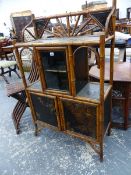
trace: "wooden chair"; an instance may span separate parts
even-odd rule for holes
[[[7,84],[6,88],[7,90],[7,95],[8,97],[12,97],[18,100],[13,110],[12,117],[16,131],[17,134],[19,134],[20,130],[19,126],[21,118],[23,114],[27,107],[29,107],[27,99],[25,90],[24,86],[22,82],[15,82],[17,83],[13,83]],[[31,83],[37,81],[39,77],[38,70],[34,61],[32,61],[32,64],[31,69],[29,75],[27,79],[28,79],[28,83]]]
[[[15,106],[13,110],[12,117],[16,130],[17,135],[20,131],[19,128],[19,124],[22,116],[26,108],[27,106],[28,108],[28,104],[26,96],[25,89],[23,83],[19,82],[15,83],[9,84],[8,83],[6,87],[7,89],[7,96],[12,97],[18,100],[18,101]],[[35,81],[39,78],[38,71],[36,67],[34,62],[33,61],[32,65],[30,73],[29,72],[28,82],[31,83]]]
[[[11,83],[7,84],[6,88],[8,97],[12,97],[18,100],[14,108],[12,113],[12,117],[16,131],[16,132],[18,135],[20,131],[19,124],[20,126],[20,121],[23,114],[27,107],[29,107],[26,94],[25,88],[23,83],[21,82],[14,82],[16,83]],[[24,11],[20,12],[16,12],[11,14],[11,20],[13,28],[13,29],[15,32],[16,38],[16,42],[21,42],[30,41],[35,39],[33,36],[35,35],[31,33],[33,32],[29,30],[30,26],[32,29],[32,21],[33,15],[31,11]],[[38,70],[35,63],[34,59],[34,55],[32,49],[30,48],[23,48],[19,50],[19,52],[23,66],[24,67],[29,71],[27,81],[29,84],[35,82],[39,77]],[[28,69],[27,67],[27,63],[29,63],[28,66],[29,64]],[[26,61],[26,66],[25,64]]]
[[[6,77],[5,74],[9,73],[10,78],[11,76],[12,71],[16,73],[19,78],[20,78],[20,76],[17,71],[17,65],[16,61],[1,60],[0,61],[0,76],[2,76],[6,83],[10,83],[9,82]]]
[[[31,41],[35,39],[36,39],[35,34],[34,26],[33,24],[34,14],[29,10],[25,11],[23,11],[15,12],[11,13],[10,17],[12,26],[13,28],[14,34],[15,32],[16,42],[26,42]],[[25,71],[30,71],[31,64],[31,60],[30,58],[31,54],[30,49],[24,49],[24,52],[22,52],[22,57],[21,57],[23,61],[24,67]]]
[[[16,37],[17,42],[19,42],[23,41],[23,37],[22,30],[27,26],[25,25],[31,24],[28,26],[32,27],[32,23],[31,22],[33,18],[33,15],[31,11],[29,10],[25,11],[15,12],[11,13],[10,17],[13,30],[15,34],[15,39]]]
[[[20,76],[17,71],[17,63],[15,59],[15,56],[13,50],[13,45],[8,45],[8,43],[4,42],[0,42],[0,76],[2,76],[6,83],[9,83],[5,75],[6,74],[8,73],[10,77],[12,72],[12,71],[16,73],[19,78],[20,78]]]

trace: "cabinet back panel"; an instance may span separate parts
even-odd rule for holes
[[[78,93],[85,85],[88,81],[88,55],[87,55],[88,53],[87,48],[82,48],[78,50],[77,51],[74,55],[74,63],[75,67],[74,65],[75,77],[76,93]]]

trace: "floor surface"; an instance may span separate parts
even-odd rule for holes
[[[0,175],[131,175],[131,127],[126,131],[118,129],[112,129],[111,136],[105,138],[104,143],[104,160],[102,164],[99,160],[99,157],[87,143],[71,136],[45,128],[37,137],[34,134],[34,127],[32,123],[31,114],[29,109],[27,109],[23,116],[21,123],[21,128],[22,132],[18,135],[16,135],[13,123],[11,118],[11,114],[16,101],[15,99],[7,97],[5,89],[5,84],[4,80],[0,76],[0,142]],[[119,111],[116,112],[115,115],[119,115]]]

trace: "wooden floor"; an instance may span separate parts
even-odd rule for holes
[[[127,131],[116,129],[112,129],[111,136],[105,138],[104,155],[104,162],[100,164],[99,157],[88,144],[78,139],[65,134],[47,129],[43,129],[39,136],[34,136],[34,127],[32,123],[30,111],[28,108],[25,112],[21,123],[21,128],[22,132],[20,135],[16,135],[16,134],[11,117],[11,112],[16,102],[13,98],[6,96],[5,88],[5,84],[4,80],[0,78],[0,119],[1,117],[0,126],[0,175],[131,175],[131,127]],[[118,109],[114,109],[113,114],[115,117],[119,117],[120,113]],[[12,79],[17,79],[17,75],[13,74]]]

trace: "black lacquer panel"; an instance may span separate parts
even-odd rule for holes
[[[89,136],[95,138],[96,138],[96,118],[97,108],[94,106],[93,106],[86,104],[82,104],[80,103],[67,100],[62,100],[64,111],[64,117],[66,129],[72,131]]]
[[[46,123],[57,127],[58,125],[56,111],[55,106],[55,102],[53,98],[45,97],[47,96],[42,96],[34,94],[31,93],[31,95],[30,93],[33,105],[36,115],[37,120],[38,120],[42,121]]]

